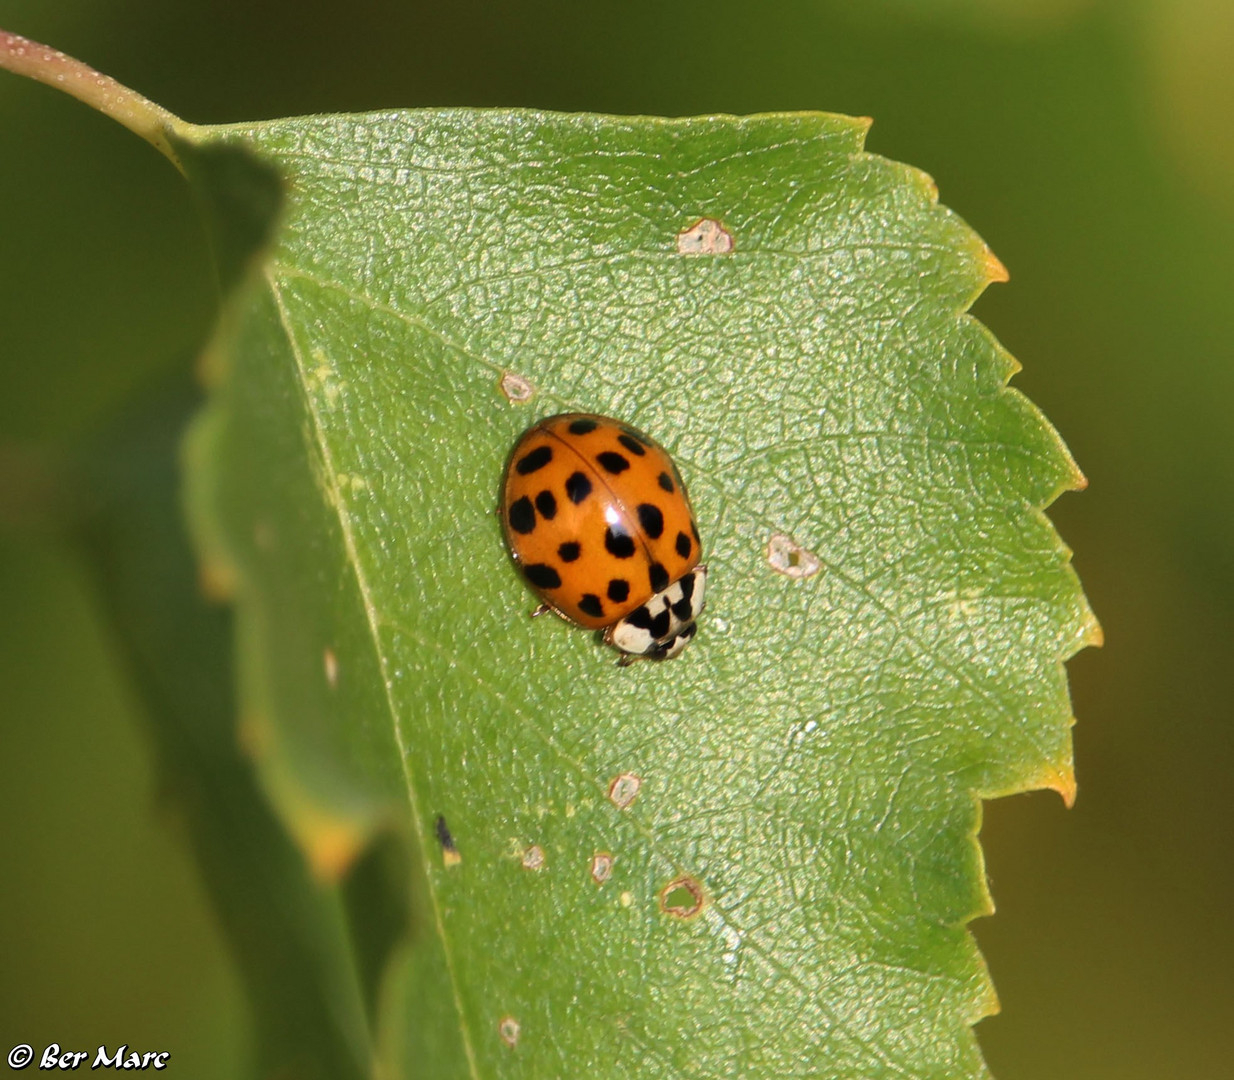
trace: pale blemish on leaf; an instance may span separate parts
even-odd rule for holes
[[[338,686],[339,672],[339,665],[336,653],[329,646],[323,650],[323,668],[328,687],[332,690],[336,690]]]
[[[815,574],[821,569],[821,562],[815,554],[797,544],[788,536],[781,534],[774,534],[768,542],[766,556],[769,565],[777,572],[796,579],[805,579]]]
[[[521,864],[525,870],[540,871],[545,866],[545,854],[542,847],[538,845],[531,845],[522,853]]]
[[[499,1035],[504,1043],[511,1048],[517,1045],[521,1032],[521,1026],[518,1020],[513,1017],[507,1015],[500,1020],[498,1026]]]
[[[516,373],[508,371],[501,376],[499,383],[499,387],[501,391],[512,404],[523,404],[530,400],[535,394],[535,386],[526,378]]]
[[[718,219],[711,218],[703,218],[677,234],[677,250],[680,255],[714,255],[731,253],[734,249],[734,238]]]
[[[598,852],[591,858],[590,875],[595,884],[603,884],[611,876],[613,865],[613,856],[607,852]]]
[[[623,773],[613,778],[608,787],[608,798],[619,809],[625,809],[630,806],[639,792],[642,782],[641,778],[631,773]]]
[[[704,908],[706,900],[702,885],[690,875],[683,875],[669,882],[659,893],[660,909],[667,914],[676,918],[687,919],[698,915]]]

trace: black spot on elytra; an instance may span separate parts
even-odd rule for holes
[[[635,437],[627,433],[623,433],[618,436],[618,441],[628,450],[636,456],[644,456],[646,451],[644,445]]]
[[[553,455],[551,446],[543,445],[532,450],[519,459],[515,467],[517,474],[526,475],[533,473],[542,468],[551,461]]]
[[[507,516],[507,520],[511,528],[518,533],[524,535],[530,534],[534,530],[536,522],[534,510],[530,498],[523,496],[510,505]]]
[[[599,597],[593,594],[588,593],[583,595],[578,604],[579,609],[589,615],[600,618],[603,614],[603,608],[602,603]]]
[[[661,563],[657,562],[652,562],[649,568],[649,578],[651,586],[654,592],[658,593],[665,589],[669,584],[669,576],[667,571]]]
[[[678,531],[675,547],[678,554],[684,559],[689,557],[691,550],[691,542],[689,537],[683,532]]]
[[[592,483],[583,472],[575,472],[566,479],[565,488],[567,496],[573,504],[578,505],[592,492]]]
[[[550,491],[544,490],[537,495],[535,502],[535,506],[541,516],[547,520],[551,520],[555,517],[557,510],[557,506],[555,498]]]
[[[629,468],[629,460],[620,454],[612,451],[604,451],[597,455],[597,461],[609,474],[618,475]]]
[[[590,419],[580,418],[571,422],[568,429],[571,434],[578,435],[586,434],[596,429],[599,424],[595,421]]]
[[[658,641],[668,634],[671,622],[670,610],[666,609],[653,619],[649,630],[653,638]]]
[[[561,544],[558,549],[558,555],[563,562],[570,563],[576,561],[580,556],[580,544],[574,541],[569,541]]]
[[[623,603],[628,599],[630,588],[628,581],[620,578],[614,578],[609,581],[607,589],[607,595],[610,600],[616,603]]]
[[[553,589],[561,586],[562,581],[557,571],[551,566],[541,563],[535,563],[524,566],[524,574],[533,585],[541,589]]]
[[[633,556],[635,549],[635,544],[633,538],[618,527],[609,526],[606,530],[605,537],[605,547],[615,558],[624,559]]]
[[[652,504],[642,503],[637,506],[637,513],[641,526],[650,538],[657,539],[662,535],[664,527],[664,521],[662,513],[659,508]]]
[[[675,490],[673,481],[667,472],[660,472],[658,479],[659,486],[666,492],[671,494]]]
[[[644,604],[626,616],[625,621],[636,628],[650,631],[653,621],[651,613],[648,607]]]

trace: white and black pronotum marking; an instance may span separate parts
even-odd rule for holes
[[[707,567],[701,564],[655,595],[644,604],[620,620],[606,631],[604,640],[625,654],[618,663],[628,664],[639,658],[670,659],[679,654],[696,632],[695,621],[704,608]]]

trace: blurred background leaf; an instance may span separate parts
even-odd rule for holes
[[[1234,451],[1226,434],[1234,379],[1234,305],[1229,304],[1228,253],[1234,245],[1228,69],[1210,58],[1234,55],[1222,0],[1103,0],[1055,6],[1050,18],[980,19],[960,3],[884,2],[859,14],[836,2],[629,4],[619,10],[562,3],[452,5],[298,2],[0,0],[0,24],[66,49],[189,119],[206,122],[401,105],[504,104],[653,114],[819,107],[875,117],[870,149],[923,166],[1012,271],[1012,283],[987,292],[975,310],[1026,367],[1015,380],[1065,435],[1092,486],[1052,509],[1106,630],[1107,648],[1072,661],[1080,799],[1069,815],[1047,794],[989,804],[982,836],[1000,916],[975,924],[1005,1011],[978,1029],[992,1072],[1003,1080],[1223,1075],[1232,1051],[1226,1023],[1234,996],[1233,869],[1234,818],[1224,790],[1234,757],[1225,671],[1234,641]],[[85,446],[136,390],[195,351],[209,326],[215,294],[200,228],[183,181],[150,148],[78,104],[20,79],[0,79],[0,365],[5,393],[0,396],[0,595],[5,603],[0,685],[4,888],[0,901],[2,1035],[9,1040],[166,1042],[187,1076],[231,1075],[244,1054],[241,986],[175,828],[158,811],[136,693],[77,553],[39,523],[61,507],[32,463]]]

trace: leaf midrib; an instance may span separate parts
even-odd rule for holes
[[[314,439],[326,467],[325,471],[349,563],[364,606],[370,638],[379,667],[389,716],[403,771],[424,879],[427,883],[435,924],[449,974],[453,1001],[458,1015],[463,1046],[472,1080],[480,1080],[468,1019],[462,1003],[452,950],[444,926],[439,898],[428,859],[429,843],[424,831],[419,798],[409,767],[411,756],[403,740],[391,688],[393,684],[381,643],[377,608],[360,562],[349,515],[342,494],[337,485],[337,473],[318,411],[311,395],[304,391],[308,374],[283,298],[282,292],[274,276],[267,270],[265,277],[279,313],[280,323],[297,366],[299,387],[313,426]]]

